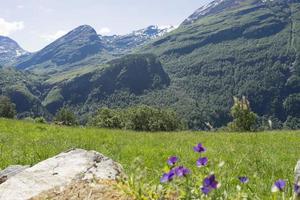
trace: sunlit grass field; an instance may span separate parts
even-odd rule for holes
[[[249,188],[255,191],[258,197],[266,199],[270,198],[272,185],[277,179],[281,178],[287,180],[290,188],[288,192],[291,193],[294,176],[293,170],[298,159],[300,159],[300,131],[256,132],[258,133],[225,133],[191,132],[153,133],[149,133],[76,127],[72,128],[53,125],[47,125],[28,122],[0,119],[0,169],[14,164],[31,165],[55,155],[71,148],[80,148],[99,151],[103,154],[112,158],[122,164],[127,174],[135,173],[131,166],[135,158],[140,158],[149,172],[147,175],[150,182],[156,182],[158,183],[167,158],[172,155],[179,155],[182,164],[188,167],[193,171],[199,169],[194,165],[199,155],[193,152],[193,146],[201,141],[207,149],[206,155],[209,159],[210,170],[214,171],[218,179],[221,183],[220,191],[234,192],[238,183],[237,177],[244,175],[250,177]],[[225,163],[222,168],[218,166],[221,162]]]

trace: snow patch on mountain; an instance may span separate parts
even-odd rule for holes
[[[23,49],[13,40],[9,38],[4,36],[0,36],[0,63],[1,65],[5,65],[10,63],[14,61],[20,57],[25,55],[29,54],[28,52]]]
[[[219,5],[226,0],[215,0],[203,6],[198,9],[189,17],[185,20],[185,23],[192,23],[196,20],[201,16],[204,16],[211,12],[211,10]]]
[[[99,37],[104,45],[108,51],[110,51],[114,53],[123,53],[127,51],[129,51],[136,47],[140,46],[152,40],[162,36],[172,31],[177,28],[176,26],[166,25],[161,26],[155,25],[151,25],[146,28],[134,31],[128,34],[124,35],[119,35],[105,36],[99,35]]]
[[[247,3],[255,4],[259,5],[263,3],[272,1],[274,0],[215,0],[203,6],[198,9],[182,23],[182,25],[186,25],[194,23],[196,21],[201,18],[205,16],[217,14],[230,9],[239,7],[245,3],[249,2]]]
[[[148,38],[154,38],[159,37],[173,30],[174,30],[174,26],[169,25],[167,26],[161,26],[153,25],[143,29],[142,29],[135,31],[131,34],[128,35],[131,35],[140,36]]]

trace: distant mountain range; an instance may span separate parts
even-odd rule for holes
[[[300,117],[300,79],[300,2],[296,0],[216,0],[198,9],[177,28],[168,27],[163,29],[153,26],[122,36],[99,36],[92,27],[85,25],[75,29],[38,52],[20,57],[16,56],[16,46],[10,50],[12,54],[11,60],[16,62],[8,63],[18,69],[0,68],[2,74],[0,81],[2,93],[11,96],[17,105],[18,111],[20,116],[45,114],[50,118],[62,105],[68,105],[83,119],[101,107],[124,107],[139,104],[173,108],[187,121],[190,128],[197,129],[206,129],[206,121],[216,127],[226,125],[231,119],[229,111],[232,104],[232,97],[245,95],[250,101],[252,109],[260,116],[259,120],[262,126],[270,119],[279,127],[284,124],[294,124]],[[18,100],[29,102],[25,108]]]
[[[39,51],[34,53],[29,53],[24,50],[14,41],[6,37],[0,38],[0,45],[4,46],[0,48],[0,54],[2,49],[7,54],[3,58],[2,64],[14,64],[19,69],[32,71],[47,74],[51,73],[52,74],[63,71],[67,71],[71,68],[78,66],[77,63],[92,56],[101,54],[100,56],[106,55],[109,59],[103,59],[106,61],[119,56],[130,52],[134,49],[142,45],[175,29],[173,26],[162,27],[154,26],[150,26],[144,29],[138,30],[126,35],[122,35],[104,36],[98,35],[92,27],[87,25],[84,25],[76,28]],[[94,61],[88,61],[90,65]]]

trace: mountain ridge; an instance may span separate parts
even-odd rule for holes
[[[15,64],[18,69],[30,71],[35,72],[33,73],[48,75],[46,74],[54,75],[63,72],[72,70],[84,65],[91,65],[96,66],[104,63],[110,60],[132,52],[136,48],[143,45],[148,42],[169,32],[175,28],[171,26],[161,28],[153,25],[146,28],[138,30],[126,35],[122,35],[104,36],[98,35],[94,28],[88,25],[82,25],[72,30],[48,45],[39,51],[23,57],[16,62]]]
[[[49,69],[49,67],[56,68],[59,72],[61,69],[55,67],[66,64],[71,64],[81,60],[89,56],[94,55],[103,50],[103,46],[95,30],[90,26],[86,25],[82,25],[74,29],[65,35],[56,40],[39,51],[30,56],[25,60],[19,63],[15,66],[20,69],[26,70],[35,68],[35,66],[38,68],[44,68]]]
[[[231,9],[235,9],[239,7],[246,6],[242,4],[244,4],[247,3],[251,5],[255,5],[260,6],[264,4],[265,2],[270,1],[274,1],[272,0],[215,0],[203,6],[198,9],[191,15],[186,19],[184,21],[181,25],[187,25],[192,23],[204,17],[221,13],[225,11],[229,11]]]

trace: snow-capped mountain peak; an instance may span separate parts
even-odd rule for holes
[[[2,36],[0,36],[0,64],[6,64],[14,61],[18,58],[25,55],[29,54],[28,52],[23,49],[13,40],[8,37]]]
[[[152,26],[150,26],[146,28],[135,31],[131,34],[138,36],[142,36],[144,37],[155,38],[161,36],[175,29],[175,27],[170,25],[164,26],[150,25]]]
[[[182,25],[186,25],[191,24],[201,18],[208,15],[211,15],[220,13],[226,10],[227,10],[241,6],[244,2],[249,2],[253,4],[259,4],[263,3],[267,1],[274,1],[272,0],[215,0],[203,6],[198,9],[182,23]]]
[[[143,29],[137,30],[125,35],[121,35],[105,36],[99,35],[99,37],[102,41],[106,47],[107,50],[112,51],[116,53],[121,53],[142,45],[151,40],[162,36],[177,28],[174,26],[169,25],[165,26],[152,25]]]

